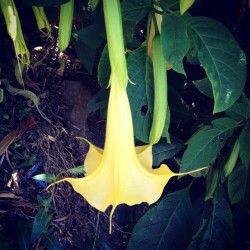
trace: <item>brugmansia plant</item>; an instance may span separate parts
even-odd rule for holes
[[[167,165],[163,164],[157,169],[152,169],[152,143],[148,145],[135,147],[131,110],[126,90],[128,82],[128,77],[124,47],[120,4],[119,0],[112,1],[104,0],[103,5],[111,71],[109,83],[110,89],[108,108],[105,145],[103,150],[88,142],[90,147],[84,163],[86,173],[86,177],[80,178],[65,178],[57,182],[68,181],[78,193],[79,193],[95,208],[103,212],[111,205],[112,209],[110,216],[110,233],[112,224],[111,219],[116,207],[120,204],[136,205],[145,202],[151,204],[159,199],[165,186],[171,177],[193,173],[197,170],[184,173],[175,173],[170,170]],[[160,64],[164,61],[161,57],[161,46],[158,33],[153,41],[153,56],[155,60],[160,59]],[[157,128],[159,117],[153,122],[152,129],[161,134],[165,121]],[[166,77],[161,77],[158,80],[156,74],[157,84],[166,84]],[[151,134],[153,144],[161,138],[152,132]],[[165,70],[165,63],[163,67],[157,63],[161,70]],[[162,73],[156,68],[155,74]],[[162,91],[166,91],[166,87],[161,88]],[[166,106],[163,111],[166,112]]]
[[[224,25],[213,19],[201,16],[192,16],[192,5],[203,1],[187,0],[173,0],[145,1],[131,0],[115,1],[104,0],[103,5],[97,0],[90,0],[93,17],[99,16],[103,6],[108,45],[103,50],[98,67],[98,79],[103,88],[89,105],[91,111],[100,109],[100,97],[107,87],[109,93],[105,144],[103,150],[89,142],[89,150],[84,163],[85,178],[65,178],[54,183],[66,181],[94,207],[103,212],[111,205],[110,222],[110,233],[112,224],[112,216],[117,206],[124,203],[130,205],[146,202],[150,204],[160,201],[145,213],[134,227],[127,249],[176,249],[177,244],[180,249],[211,249],[216,246],[221,249],[232,249],[234,244],[234,223],[239,213],[249,211],[250,205],[250,173],[249,168],[250,152],[250,105],[249,96],[243,91],[246,80],[246,57],[233,36]],[[73,35],[79,39],[74,44],[79,57],[87,70],[91,72],[96,53],[103,41],[99,38],[103,21],[100,17],[92,19]],[[67,49],[71,36],[73,11],[75,3],[79,4],[80,0],[58,0],[56,4],[60,3],[59,46],[61,51]],[[185,174],[201,177],[193,180],[188,187],[162,196],[162,190],[172,176],[180,176]],[[199,102],[206,101],[206,111],[193,108],[195,101],[189,106],[183,98],[182,90],[186,91],[187,98],[199,97]],[[172,172],[162,161],[175,157],[180,166],[179,174]],[[9,28],[12,39],[16,38],[14,21],[17,16],[13,10],[9,13],[12,17]],[[190,79],[188,65],[202,72],[202,76],[196,80]],[[138,43],[135,38],[141,23],[146,35],[146,41]],[[188,135],[182,136],[180,130],[173,136],[168,125],[183,127]],[[0,1],[2,9],[13,1]],[[145,146],[135,146],[134,138],[141,143]],[[195,171],[207,167],[204,171]],[[160,165],[159,169],[151,167]],[[189,92],[190,85],[193,89]]]

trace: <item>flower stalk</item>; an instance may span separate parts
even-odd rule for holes
[[[103,4],[105,23],[107,39],[109,55],[110,62],[111,68],[111,72],[112,76],[111,77],[115,83],[119,85],[125,90],[127,86],[128,80],[128,76],[126,63],[123,34],[122,23],[121,12],[120,1],[114,0],[115,1],[103,0]]]

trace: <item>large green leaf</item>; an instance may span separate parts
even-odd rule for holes
[[[145,249],[149,250],[162,249],[179,249],[181,250],[186,248],[192,236],[192,230],[190,230],[192,227],[192,206],[188,192],[186,189],[185,189],[167,195],[154,207],[147,212],[138,222],[134,228],[130,240],[128,244],[127,250],[133,249]]]
[[[190,46],[190,42],[187,33],[187,27],[182,17],[181,16],[165,13],[163,15],[161,30],[162,30],[161,36],[162,34],[162,39],[161,39],[163,51],[164,56],[167,62],[176,72],[186,75],[184,69],[182,60],[188,51]]]
[[[134,127],[135,137],[140,140],[146,143],[148,142],[148,137],[151,126],[152,118],[148,108],[148,104],[146,92],[146,85],[145,81],[146,71],[146,61],[147,53],[145,47],[141,47],[133,52],[128,58],[127,61],[129,78],[134,84],[130,83],[128,84],[127,91],[130,103],[132,114]]]
[[[180,143],[167,143],[165,139],[164,140],[160,140],[158,144],[153,145],[153,165],[155,166],[159,166],[160,163],[164,160],[172,158],[181,150],[184,148],[184,145]]]
[[[240,145],[240,157],[243,163],[246,167],[248,167],[250,162],[250,130],[243,130],[241,134],[240,135],[239,139]]]
[[[224,25],[212,19],[205,17],[194,17],[188,19],[191,27],[199,39],[198,50],[198,57],[202,66],[205,70],[209,79],[212,84],[215,103],[214,106],[214,113],[223,111],[230,107],[240,96],[246,80],[246,60],[245,55],[232,35]]]
[[[222,187],[219,187],[214,196],[213,201],[213,210],[208,220],[204,219],[202,224],[200,230],[198,230],[198,234],[195,235],[192,240],[188,247],[189,250],[198,249],[232,249],[234,235],[232,221],[232,216],[231,211],[225,196],[225,193]]]
[[[143,19],[143,17],[147,15],[151,7],[151,0],[142,0],[144,1],[138,0],[125,0],[121,2],[122,17],[123,19],[131,21],[135,21]]]
[[[244,198],[246,189],[247,177],[247,168],[242,164],[237,164],[234,169],[232,173],[229,176],[227,186],[228,184],[228,194],[232,205],[239,202]]]
[[[51,219],[52,218],[52,214],[48,214],[45,210],[46,209],[41,208],[36,215],[34,220],[33,222],[31,234],[31,238],[30,238],[32,243],[39,239],[39,238],[46,229],[47,225]]]
[[[201,129],[190,138],[187,149],[185,151],[182,159],[180,172],[184,172],[194,170],[201,167],[206,166],[215,158],[225,143],[227,138],[232,135],[233,131],[237,127],[238,123],[234,120],[230,118],[220,118],[213,121],[211,127],[206,127]]]

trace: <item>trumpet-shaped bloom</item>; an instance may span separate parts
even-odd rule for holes
[[[84,163],[86,176],[82,178],[66,178],[57,182],[66,181],[72,185],[75,191],[82,195],[93,207],[103,212],[111,205],[112,209],[110,215],[110,233],[111,231],[111,219],[116,207],[120,204],[124,204],[133,205],[145,202],[152,204],[160,198],[164,187],[171,177],[181,175],[180,173],[173,173],[167,166],[163,164],[157,169],[152,169],[152,145],[135,147],[132,119],[129,101],[126,90],[128,79],[126,61],[124,51],[120,5],[120,0],[111,1],[105,0],[103,2],[105,22],[108,44],[110,63],[111,67],[110,90],[107,119],[105,144],[103,150],[89,143],[90,147]],[[190,172],[184,174],[192,173]]]
[[[110,221],[115,208],[120,204],[124,204],[132,205],[144,202],[151,204],[158,200],[162,193],[164,187],[171,177],[181,175],[180,173],[173,173],[167,166],[163,164],[157,169],[152,169],[152,145],[141,146],[135,147],[131,112],[128,98],[126,90],[111,80],[110,95],[109,100],[107,121],[105,145],[103,150],[89,143],[90,147],[84,163],[86,173],[86,177],[80,178],[66,178],[57,182],[67,181],[72,185],[75,191],[79,193],[95,208],[103,212],[111,205],[112,209],[110,216]]]

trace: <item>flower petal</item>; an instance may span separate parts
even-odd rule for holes
[[[102,159],[103,151],[102,149],[97,147],[93,144],[89,142],[90,141],[83,139],[89,144],[89,148],[88,152],[84,161],[84,168],[87,176],[93,173],[98,167],[99,166]]]
[[[136,152],[139,162],[146,168],[150,168],[148,169],[152,168],[153,161],[152,152],[152,145],[147,145],[143,146],[139,146],[135,147]]]

